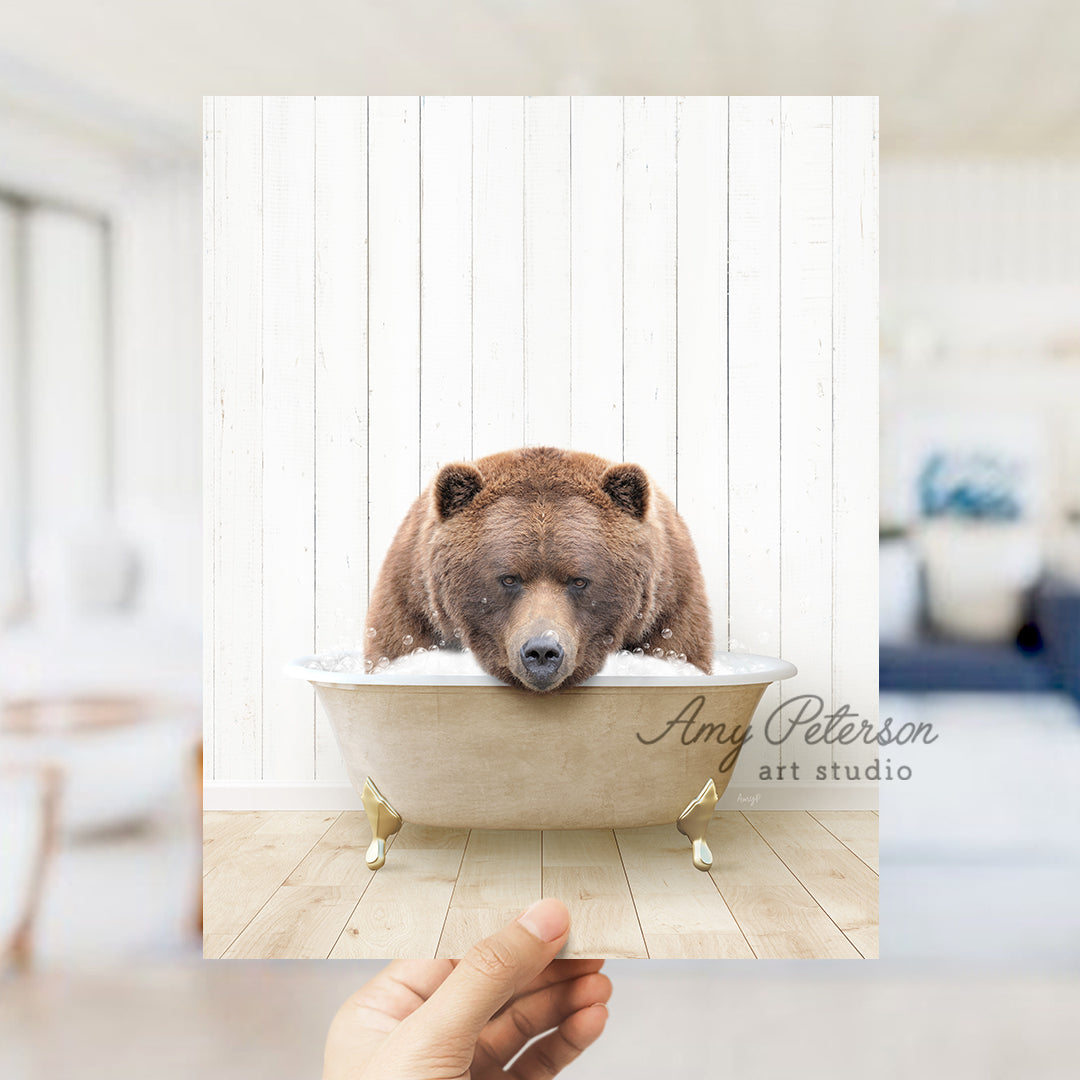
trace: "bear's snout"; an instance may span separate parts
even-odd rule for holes
[[[574,673],[577,660],[576,639],[565,626],[544,617],[534,617],[511,633],[506,643],[508,665],[514,677],[526,688],[538,692],[547,692],[559,687]]]
[[[539,684],[545,684],[553,680],[559,670],[564,658],[564,651],[557,639],[551,636],[534,636],[527,640],[520,649],[521,661],[526,672]]]

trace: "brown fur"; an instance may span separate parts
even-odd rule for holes
[[[484,670],[507,683],[535,690],[572,687],[599,671],[609,654],[619,649],[672,650],[708,673],[712,654],[711,620],[699,564],[687,528],[671,502],[636,465],[615,465],[591,454],[547,448],[528,448],[495,454],[471,464],[446,465],[409,511],[389,550],[374,591],[368,615],[367,659],[397,658],[419,647],[469,647]],[[556,636],[565,654],[557,683],[547,687],[533,686],[518,657],[524,641],[545,631]],[[508,574],[519,579],[512,587],[502,584]]]

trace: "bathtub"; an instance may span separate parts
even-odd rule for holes
[[[319,670],[310,656],[287,665],[285,674],[311,682],[325,708],[353,784],[371,821],[373,839],[365,856],[372,870],[383,866],[387,842],[404,821],[432,826],[490,829],[613,829],[673,823],[689,838],[695,867],[707,871],[713,863],[704,832],[728,782],[755,708],[769,683],[796,675],[794,665],[771,657],[739,656],[740,666],[755,666],[750,673],[687,676],[598,675],[567,691],[542,696],[511,687],[485,674],[414,677]]]

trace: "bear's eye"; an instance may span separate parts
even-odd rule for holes
[[[501,577],[500,581],[503,586],[507,588],[511,588],[519,584],[519,578],[515,575],[509,575],[509,574]]]
[[[581,577],[573,578],[570,583],[573,588],[579,590],[584,590],[589,584],[588,580]]]

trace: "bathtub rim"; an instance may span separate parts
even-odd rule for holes
[[[698,687],[752,685],[767,684],[791,678],[797,674],[797,667],[788,661],[763,654],[739,653],[724,653],[717,656],[736,656],[757,662],[768,661],[772,666],[749,672],[702,675],[657,676],[651,675],[594,675],[571,690],[614,687]],[[334,672],[308,666],[319,654],[298,657],[284,666],[283,671],[285,675],[312,683],[343,687],[351,686],[360,687],[508,687],[505,683],[485,673],[475,674],[398,675],[393,673],[369,674],[361,672]]]

